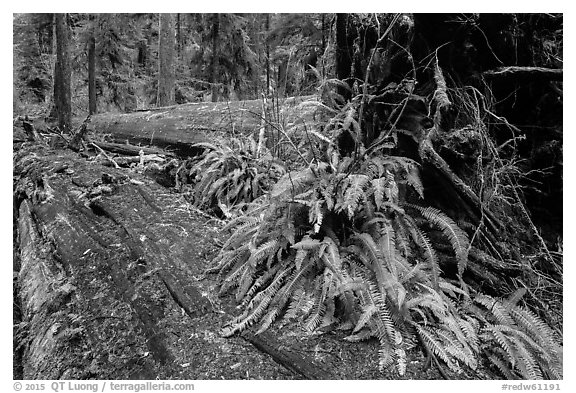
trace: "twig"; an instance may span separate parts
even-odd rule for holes
[[[102,149],[97,145],[95,143],[91,142],[90,145],[96,148],[106,159],[112,163],[115,168],[120,169],[120,166]]]

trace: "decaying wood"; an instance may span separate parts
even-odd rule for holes
[[[118,168],[121,167],[128,167],[134,164],[139,164],[144,165],[152,162],[159,163],[163,163],[166,159],[155,154],[147,155],[143,154],[139,156],[117,157],[112,158],[106,154],[103,150],[100,150],[102,155],[105,157],[106,161],[102,162],[102,165],[111,166]]]
[[[24,379],[80,379],[96,375],[101,378],[156,378],[159,367],[170,368],[171,355],[164,342],[163,335],[156,329],[163,307],[158,301],[145,295],[136,296],[138,275],[130,263],[130,253],[109,246],[110,238],[105,238],[104,231],[106,223],[81,202],[83,187],[74,187],[67,174],[57,170],[66,157],[53,156],[44,160],[23,160],[16,167],[19,173],[28,173],[18,184],[17,191],[23,201],[20,206],[20,213],[22,269],[19,276],[21,302],[23,306],[23,320],[31,333],[30,344],[25,348],[23,359]],[[123,360],[98,359],[98,366],[90,367],[90,361],[101,355],[97,352],[108,350],[115,347]],[[89,185],[102,175],[100,170],[91,170],[86,165],[81,176]],[[78,351],[89,347],[94,357],[78,358]],[[147,359],[138,360],[138,351],[150,352],[151,356]],[[117,342],[131,342],[130,347],[118,348]],[[83,305],[80,310],[77,303],[80,298]],[[98,324],[88,323],[96,319],[101,320]],[[134,363],[126,363],[126,359],[133,359]]]
[[[96,145],[102,149],[109,152],[129,156],[139,156],[141,152],[145,154],[150,155],[154,154],[158,155],[173,156],[169,152],[159,149],[128,144],[123,144],[107,142],[99,141],[92,141],[92,143]]]
[[[280,108],[276,110],[270,106],[264,115],[262,111],[262,100],[254,100],[210,103],[202,102],[151,109],[125,114],[113,114],[109,113],[94,115],[89,125],[90,131],[97,135],[109,135],[112,141],[122,144],[128,142],[135,145],[154,146],[175,151],[182,155],[192,155],[197,151],[190,146],[195,143],[209,141],[215,135],[219,133],[233,134],[238,133],[248,134],[259,130],[262,121],[262,117],[266,117],[266,121],[272,123],[280,122],[283,126],[305,121],[308,126],[316,120],[310,111],[302,111],[297,105],[312,97],[295,97],[286,99],[280,102]]]
[[[90,115],[85,118],[85,119],[80,126],[71,139],[69,145],[70,148],[75,151],[79,151],[83,145],[86,138],[87,133],[88,129],[87,126],[91,119]]]
[[[123,186],[130,197],[132,209],[122,209],[122,202],[112,196],[104,201],[100,200],[94,202],[99,211],[103,212],[113,220],[121,225],[129,238],[127,242],[135,254],[142,258],[145,254],[147,264],[159,270],[159,275],[174,299],[191,318],[195,317],[199,313],[204,313],[212,309],[212,304],[206,294],[202,294],[190,279],[186,280],[180,272],[185,268],[185,261],[175,256],[170,250],[178,236],[174,229],[164,225],[158,225],[164,221],[161,217],[161,210],[141,186],[129,184]],[[302,354],[292,353],[285,348],[269,333],[264,333],[257,336],[249,332],[243,332],[241,337],[252,344],[259,350],[271,356],[273,360],[303,378],[308,379],[333,379],[333,376]],[[171,239],[164,242],[160,239]],[[142,237],[148,241],[142,242]]]
[[[322,367],[300,354],[293,353],[282,347],[273,339],[271,335],[265,332],[258,335],[248,332],[244,332],[240,336],[261,351],[271,356],[275,361],[301,377],[308,380],[322,380],[335,379],[335,376],[325,371]]]
[[[202,288],[192,273],[189,256],[195,249],[197,238],[191,234],[188,218],[175,211],[182,201],[143,176],[120,169],[102,167],[70,151],[55,151],[44,145],[32,145],[15,154],[14,170],[16,175],[15,196],[18,211],[19,253],[21,262],[18,277],[19,296],[22,309],[22,323],[18,326],[23,337],[23,379],[149,379],[196,378],[192,368],[185,375],[175,359],[183,357],[179,351],[192,351],[201,344],[187,337],[176,346],[170,325],[179,317],[181,325],[193,325],[198,318],[217,312],[208,292]],[[299,354],[287,354],[271,334],[255,338],[253,353],[264,351],[298,377],[311,378],[329,378],[329,374],[322,374],[317,365]]]

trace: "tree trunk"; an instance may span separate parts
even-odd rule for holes
[[[219,34],[220,14],[213,14],[214,22],[213,20],[212,43],[211,73],[210,82],[212,87],[212,91],[211,98],[212,102],[218,102],[218,93],[219,89],[218,82],[218,58]]]
[[[159,61],[158,86],[157,105],[161,107],[175,104],[175,81],[174,58],[174,29],[173,14],[164,13],[159,16],[160,21],[159,26]]]
[[[197,215],[182,212],[181,195],[171,193],[141,174],[101,166],[70,151],[55,151],[44,145],[28,144],[14,156],[15,190],[14,194],[16,255],[21,263],[15,265],[16,301],[21,311],[21,322],[17,328],[18,344],[22,346],[22,379],[196,379],[209,374],[212,379],[229,378],[239,379],[245,373],[229,368],[231,359],[244,363],[251,373],[266,368],[268,378],[285,378],[287,370],[294,378],[329,379],[335,377],[302,352],[287,351],[280,339],[268,332],[257,337],[246,331],[242,337],[254,345],[245,345],[240,338],[223,339],[218,337],[218,328],[232,316],[218,310],[210,294],[213,283],[209,278],[200,282],[196,278],[207,268],[208,258],[189,258],[203,237],[201,230],[217,230]],[[224,310],[234,310],[231,303]],[[271,359],[259,352],[271,354]]]
[[[352,62],[351,56],[349,52],[348,43],[347,27],[348,21],[348,14],[339,13],[341,14],[336,14],[336,69],[336,77],[341,80],[345,80],[351,76]],[[348,100],[352,95],[344,88],[339,86],[338,93]]]
[[[179,155],[194,155],[198,153],[197,149],[191,148],[191,144],[209,141],[215,134],[230,133],[238,133],[249,134],[260,129],[263,115],[261,100],[251,100],[211,103],[192,103],[162,108],[157,108],[125,114],[100,114],[93,116],[88,126],[90,131],[97,134],[110,134],[114,142],[121,143],[127,143],[149,145],[175,150]],[[295,130],[313,126],[321,121],[321,112],[314,114],[307,110],[304,115],[297,105],[303,101],[313,97],[286,98],[280,107],[286,122],[294,124]],[[270,113],[265,118],[273,118]]]
[[[181,48],[182,44],[181,39],[182,41],[181,32],[181,14],[177,12],[176,17],[176,38],[177,58],[180,59],[181,57]]]
[[[71,108],[71,72],[69,46],[69,33],[66,18],[67,14],[54,14],[54,18],[56,34],[56,60],[54,80],[54,100],[56,113],[58,120],[58,126],[64,132],[69,132],[71,129],[71,119],[72,115]]]
[[[266,62],[265,60],[266,68],[266,93],[264,94],[268,95],[270,91],[270,46],[267,41],[266,46]],[[265,27],[267,35],[268,34],[270,26],[270,14],[266,14]]]
[[[95,41],[95,37],[92,31],[88,44],[88,79],[89,101],[89,114],[91,115],[97,113],[96,79],[96,60]]]

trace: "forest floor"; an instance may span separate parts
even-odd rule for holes
[[[233,297],[217,298],[215,276],[202,276],[227,234],[221,231],[223,222],[192,208],[181,193],[161,186],[137,169],[117,169],[97,163],[91,155],[49,148],[41,144],[24,143],[15,146],[14,159],[14,263],[15,307],[14,378],[115,379],[303,379],[302,375],[277,363],[241,336],[222,338],[220,330],[238,311]],[[274,325],[267,333],[275,348],[324,371],[323,375],[333,379],[442,379],[436,366],[425,367],[426,360],[420,350],[409,351],[407,373],[401,377],[392,369],[382,371],[378,369],[378,343],[374,341],[351,343],[341,340],[347,333],[336,330],[323,334],[305,332],[297,323]],[[495,379],[489,370],[481,369],[456,374],[443,370],[452,379]],[[187,308],[175,292],[180,290],[201,296],[196,309]],[[51,274],[35,274],[40,266]]]

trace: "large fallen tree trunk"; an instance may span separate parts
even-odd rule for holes
[[[20,263],[15,266],[21,319],[16,331],[22,351],[21,379],[164,379],[241,378],[258,366],[262,378],[286,378],[283,369],[270,360],[276,360],[296,378],[330,378],[329,373],[322,373],[317,364],[297,353],[284,354],[280,344],[270,335],[254,338],[254,347],[246,347],[241,339],[230,340],[219,337],[218,329],[229,316],[214,306],[207,283],[197,281],[208,259],[194,256],[205,236],[206,224],[191,216],[180,196],[173,194],[138,173],[99,165],[70,151],[53,150],[41,145],[28,145],[15,153],[14,170],[15,176],[16,245]],[[239,354],[231,369],[229,351]]]
[[[112,141],[119,143],[128,143],[145,146],[151,145],[172,150],[181,155],[193,155],[197,151],[190,146],[195,143],[208,141],[221,132],[231,134],[237,133],[248,134],[273,124],[288,126],[303,122],[309,125],[316,120],[312,111],[303,111],[298,105],[312,97],[308,96],[288,98],[279,102],[258,100],[207,103],[203,102],[149,109],[126,114],[106,113],[93,116],[87,129],[97,135],[109,135]]]

